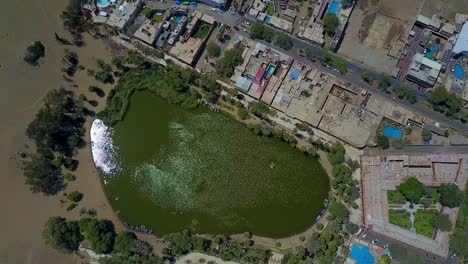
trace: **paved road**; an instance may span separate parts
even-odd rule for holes
[[[379,74],[361,65],[356,63],[345,58],[348,62],[349,74],[342,75],[332,70],[322,66],[322,63],[319,58],[323,58],[324,49],[291,35],[293,46],[290,50],[286,51],[267,42],[257,39],[257,41],[279,50],[292,57],[297,58],[311,65],[326,73],[334,75],[338,75],[346,81],[362,87],[373,94],[377,94],[389,100],[394,100],[397,104],[414,112],[414,113],[428,117],[438,122],[443,126],[452,128],[468,136],[468,126],[458,121],[449,119],[444,115],[426,108],[418,104],[411,104],[404,100],[393,99],[394,95],[388,94],[381,90],[375,88],[366,83],[361,78],[362,71],[368,71],[376,75]],[[244,17],[237,14],[232,14],[228,12],[213,11],[211,7],[203,4],[200,4],[195,8],[214,17],[217,22],[232,26],[240,26],[245,20],[253,24],[257,21],[244,15]],[[298,51],[302,48],[309,48],[313,57],[317,58],[313,60],[306,59]],[[391,85],[389,89],[394,90],[405,83],[395,79],[391,79]],[[245,37],[250,37],[249,33],[242,30],[236,32]],[[419,100],[427,100],[424,98],[419,96]],[[277,29],[271,28],[275,32],[279,32]],[[165,3],[166,6],[172,3]],[[409,88],[416,89],[415,86]]]

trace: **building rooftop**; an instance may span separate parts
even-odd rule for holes
[[[134,33],[134,37],[135,37],[150,45],[152,45],[154,42],[157,36],[157,34],[160,28],[158,24],[159,23],[154,22],[149,19],[146,19],[143,23],[141,27]]]
[[[423,85],[428,86],[433,86],[437,79],[442,68],[441,64],[427,58],[423,55],[417,52],[414,56],[407,74],[407,78],[414,81],[418,82],[422,82]]]
[[[466,56],[468,56],[468,22],[465,22],[459,34],[456,42],[453,48],[453,53],[456,55],[462,54]]]
[[[322,25],[318,23],[312,22],[302,30],[299,31],[298,36],[305,39],[312,41],[321,45],[324,43],[323,32],[324,30]]]
[[[134,14],[138,9],[140,7],[143,5],[143,2],[139,0],[133,1],[128,1],[124,0],[110,15],[110,16],[106,23],[111,26],[115,27],[119,29],[123,29],[127,26],[128,22]]]

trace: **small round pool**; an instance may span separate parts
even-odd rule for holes
[[[455,64],[454,67],[454,74],[455,78],[460,79],[464,79],[465,77],[465,73],[463,67],[459,64]]]
[[[110,5],[109,0],[98,0],[97,2],[97,6],[100,8],[102,8],[106,7]]]
[[[403,136],[403,131],[400,129],[394,128],[393,126],[389,125],[385,127],[384,128],[383,133],[386,137],[391,138],[399,138]]]
[[[351,250],[350,255],[352,259],[356,260],[356,264],[374,264],[375,259],[370,250],[368,246],[358,247],[360,246],[354,243],[352,246]]]

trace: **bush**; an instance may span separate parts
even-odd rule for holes
[[[82,200],[83,196],[83,194],[77,191],[75,191],[67,195],[67,198],[68,200],[76,203]]]
[[[66,211],[70,211],[76,208],[78,205],[77,203],[73,203],[69,205],[66,209]]]
[[[238,115],[241,120],[243,120],[248,119],[249,115],[249,113],[246,109],[242,108],[238,108]]]
[[[183,230],[182,232],[174,233],[168,234],[170,235],[165,236],[164,240],[170,243],[171,254],[175,256],[176,256],[188,253],[192,248],[193,247],[191,239],[191,234],[189,230]]]
[[[324,226],[322,223],[317,223],[316,226],[317,230],[323,230]]]
[[[345,150],[343,146],[344,145],[338,144],[333,145],[328,154],[328,158],[331,164],[334,165],[343,163],[345,160]]]
[[[51,217],[47,222],[42,232],[42,236],[46,243],[47,244],[58,250],[66,253],[70,253],[78,249],[80,243],[83,239],[78,225],[76,221],[67,222],[65,218],[59,217]]]
[[[431,131],[427,129],[423,129],[422,133],[422,137],[424,141],[428,141],[432,139],[432,135],[433,135]]]
[[[215,66],[217,73],[223,76],[227,77],[231,76],[234,72],[234,68],[239,65],[243,62],[242,54],[242,50],[241,49],[233,48],[235,49],[231,49],[224,52],[224,56],[216,62],[216,66]]]
[[[332,204],[331,204],[329,209],[331,214],[332,218],[337,220],[341,222],[343,222],[346,220],[347,220],[349,213],[346,207],[340,202],[336,202]]]
[[[45,48],[43,44],[39,41],[36,41],[29,46],[28,45],[24,59],[27,63],[34,66],[38,65],[38,63],[39,59],[45,57]]]
[[[135,234],[131,232],[124,231],[117,234],[115,238],[114,251],[119,252],[128,253],[132,252],[135,246],[135,241],[136,243],[137,238]]]
[[[206,47],[208,56],[213,57],[218,57],[220,54],[221,48],[220,50],[220,46],[213,42],[209,42]]]
[[[330,13],[327,13],[324,18],[323,21],[324,31],[327,35],[332,36],[335,34],[337,26],[339,25],[339,21],[338,17],[334,14]]]
[[[449,217],[449,215],[445,214],[439,214],[434,218],[432,219],[432,223],[435,228],[437,228],[442,231],[450,231],[452,228],[452,223]]]
[[[389,139],[385,136],[381,134],[380,134],[378,135],[377,136],[377,144],[380,148],[384,149],[388,149],[390,147],[390,143]]]
[[[85,235],[86,240],[90,241],[91,249],[98,254],[105,254],[110,253],[113,249],[115,234],[114,227],[113,223],[107,220],[99,220],[92,218],[83,218],[78,222],[81,232]]]
[[[403,183],[398,187],[398,190],[404,195],[407,200],[413,203],[419,203],[425,192],[426,187],[418,180],[414,177],[410,177]]]
[[[444,184],[439,188],[440,198],[440,203],[444,206],[446,206],[450,208],[459,207],[462,202],[464,198],[464,194],[463,192],[459,190],[458,186],[454,184]]]
[[[64,175],[64,179],[71,182],[76,180],[76,176],[69,172],[66,172]]]

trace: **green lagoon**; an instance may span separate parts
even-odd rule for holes
[[[318,161],[312,160],[287,144],[276,139],[257,136],[242,124],[222,114],[214,113],[202,108],[190,110],[166,103],[161,99],[147,92],[137,92],[131,97],[130,108],[123,121],[114,126],[114,142],[117,148],[117,155],[122,169],[112,177],[107,179],[106,191],[113,206],[123,220],[132,225],[144,225],[152,230],[155,235],[163,235],[190,227],[195,229],[197,233],[226,234],[241,233],[249,231],[255,234],[274,238],[285,237],[302,232],[312,225],[323,206],[323,202],[329,192],[329,180],[324,170]]]

